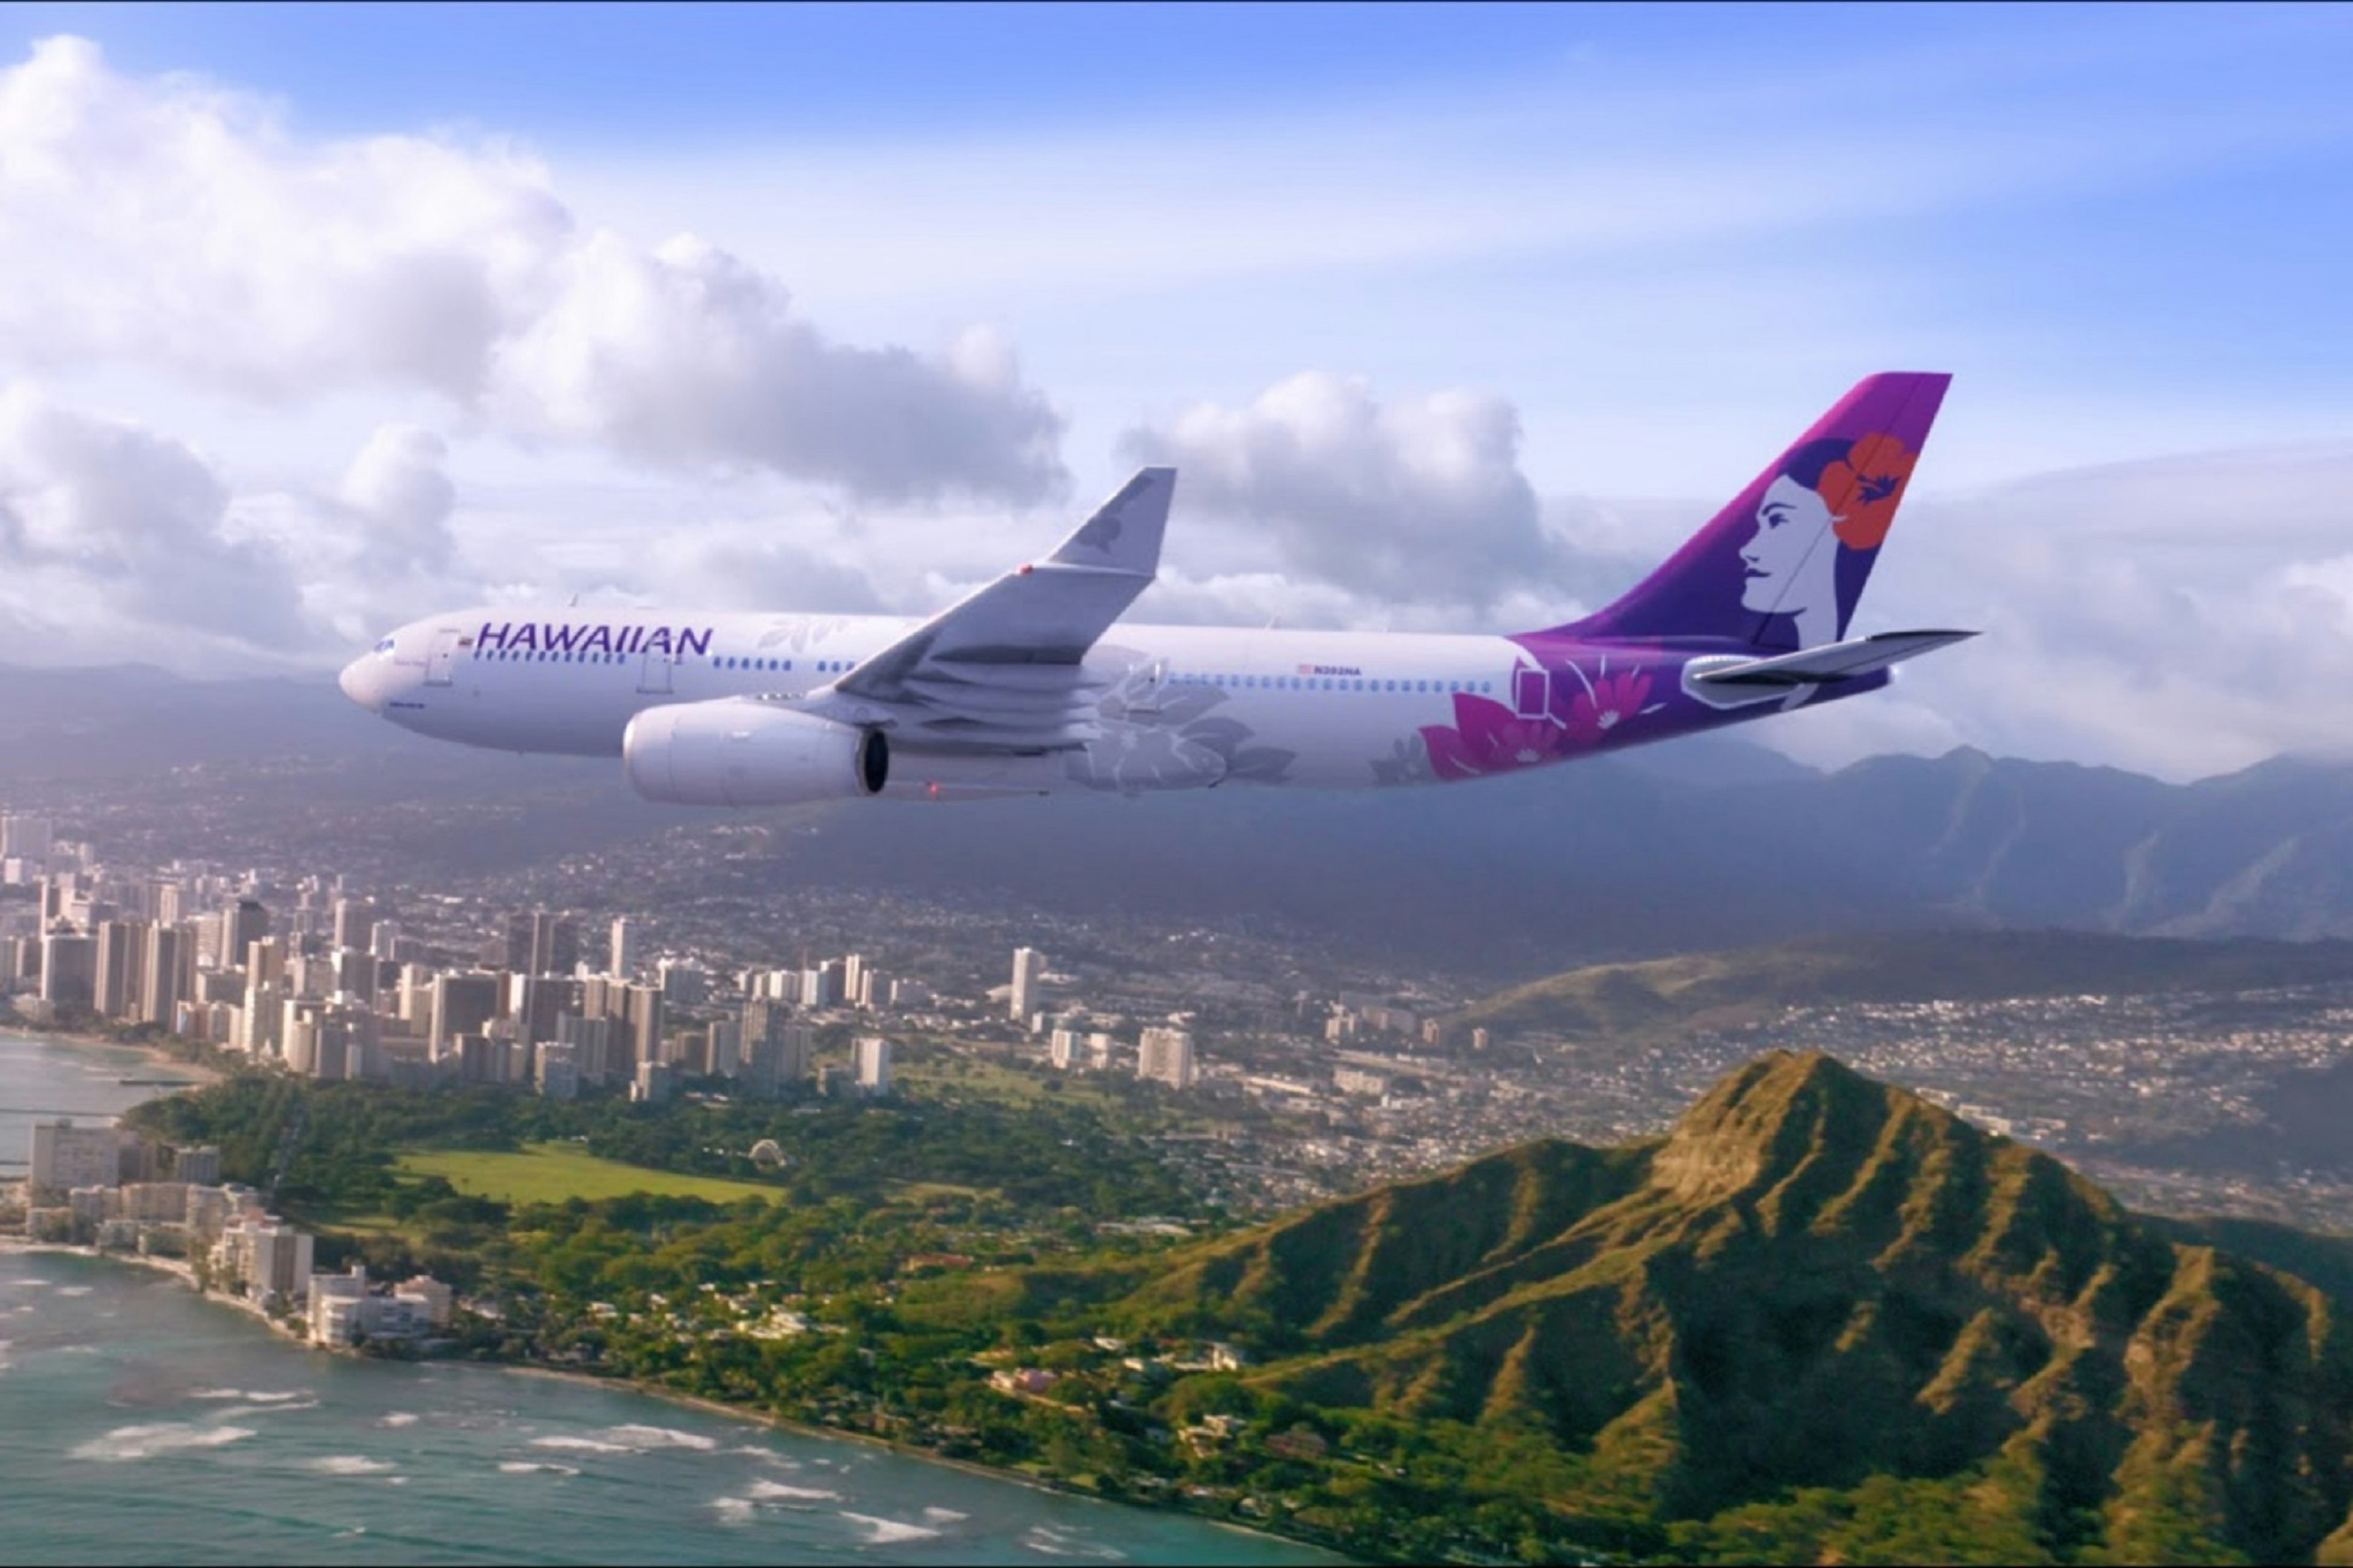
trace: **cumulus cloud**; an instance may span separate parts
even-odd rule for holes
[[[1020,374],[1008,350],[982,333],[931,352],[841,345],[797,312],[782,281],[724,251],[685,236],[648,252],[574,220],[541,164],[511,147],[395,135],[310,145],[291,136],[265,104],[184,78],[142,79],[112,73],[89,42],[55,37],[0,76],[1,353],[23,368],[132,363],[259,398],[293,398],[345,386],[422,385],[507,433],[584,442],[655,463],[760,468],[882,500],[928,500],[954,490],[1025,503],[1059,491],[1061,416]]]
[[[357,525],[356,563],[372,571],[439,573],[448,568],[456,544],[448,526],[456,498],[455,486],[446,471],[448,444],[434,431],[396,423],[378,427],[344,473],[336,499]]]
[[[1856,621],[1861,631],[1917,624],[1981,627],[1983,637],[1907,668],[1894,693],[1832,708],[1758,732],[1829,762],[1879,749],[1935,750],[1963,741],[1997,752],[2105,762],[2181,779],[2233,770],[2283,752],[2341,754],[2353,748],[2353,577],[2344,527],[2353,513],[2353,446],[2227,452],[2059,472],[1974,493],[1914,502],[1898,526]],[[1865,724],[1864,709],[1887,707]]]
[[[1536,499],[1518,465],[1520,423],[1510,403],[1491,395],[1456,390],[1385,405],[1363,382],[1310,371],[1280,383],[1240,409],[1203,403],[1164,424],[1133,428],[1121,438],[1121,451],[1141,461],[1175,463],[1180,469],[1180,497],[1193,509],[1244,520],[1266,531],[1285,567],[1343,588],[1394,600],[1486,606],[1530,577],[1545,577],[1556,567],[1556,552],[1539,523]]]
[[[14,622],[26,641],[87,658],[121,658],[192,634],[206,646],[278,653],[299,647],[306,637],[297,587],[283,560],[228,525],[228,492],[205,458],[186,445],[130,423],[64,409],[21,384],[0,394],[0,615]]]

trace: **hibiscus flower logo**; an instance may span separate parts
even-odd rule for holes
[[[1421,731],[1434,772],[1441,778],[1474,777],[1537,765],[1560,754],[1567,738],[1566,731],[1546,716],[1523,717],[1500,703],[1474,696],[1459,695],[1454,698],[1456,727],[1430,726]]]
[[[1638,669],[1612,675],[1605,674],[1594,682],[1590,690],[1579,692],[1572,700],[1567,720],[1567,734],[1577,742],[1587,745],[1599,741],[1625,720],[1642,711],[1651,688],[1648,674]]]
[[[1916,463],[1916,456],[1891,435],[1873,433],[1855,439],[1845,458],[1824,468],[1817,490],[1833,516],[1836,536],[1846,548],[1866,551],[1878,549],[1889,531],[1903,493]]]

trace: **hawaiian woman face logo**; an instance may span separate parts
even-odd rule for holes
[[[1843,631],[1854,590],[1841,589],[1841,558],[1868,557],[1883,542],[1916,458],[1892,437],[1872,433],[1852,441],[1832,437],[1807,443],[1794,450],[1758,501],[1756,533],[1741,547],[1744,609],[1795,618],[1799,647],[1811,647],[1837,640]]]

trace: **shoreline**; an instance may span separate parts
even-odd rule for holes
[[[1359,1562],[1324,1542],[1216,1518],[1176,1503],[1112,1497],[1042,1477],[940,1455],[933,1450],[843,1428],[815,1426],[751,1406],[733,1405],[637,1379],[499,1361],[485,1363],[512,1375],[550,1379],[582,1385],[624,1390],[731,1420],[745,1422],[794,1436],[831,1442],[847,1442],[1000,1483],[1016,1485],[1043,1493],[1090,1501],[1110,1507],[1175,1515],[1243,1536],[1313,1548],[1345,1563]]]
[[[99,1262],[124,1265],[167,1276],[184,1285],[198,1300],[220,1304],[246,1315],[297,1348],[332,1351],[334,1347],[315,1345],[292,1327],[272,1318],[246,1299],[200,1288],[193,1266],[184,1260],[142,1254],[111,1251],[76,1244],[29,1240],[16,1236],[0,1235],[0,1253],[76,1257]]]
[[[706,1415],[818,1441],[849,1443],[997,1482],[1119,1508],[1176,1515],[1245,1536],[1313,1548],[1343,1562],[1356,1562],[1324,1542],[1211,1517],[1176,1504],[1105,1496],[1044,1478],[955,1458],[873,1435],[798,1422],[754,1406],[732,1405],[641,1380],[496,1360],[481,1361],[425,1357],[406,1365],[470,1365],[513,1376],[537,1378],[650,1397]],[[0,1235],[0,1254],[59,1255],[132,1267],[175,1279],[198,1300],[228,1307],[259,1323],[290,1348],[373,1361],[354,1347],[314,1344],[299,1330],[271,1318],[246,1300],[198,1289],[193,1267],[182,1260]]]
[[[185,1084],[155,1086],[157,1092],[147,1097],[153,1099],[182,1088],[206,1087],[218,1082],[226,1076],[220,1069],[176,1057],[162,1042],[125,1040],[86,1031],[49,1028],[10,1015],[0,1018],[0,1035],[12,1035],[22,1039],[82,1050],[100,1048],[134,1053],[162,1067],[189,1075]]]

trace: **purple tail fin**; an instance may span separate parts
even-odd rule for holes
[[[1887,373],[1863,379],[1650,577],[1607,608],[1554,632],[1581,638],[1721,638],[1763,648],[1792,649],[1837,641],[1842,637],[1951,378],[1944,374]]]

